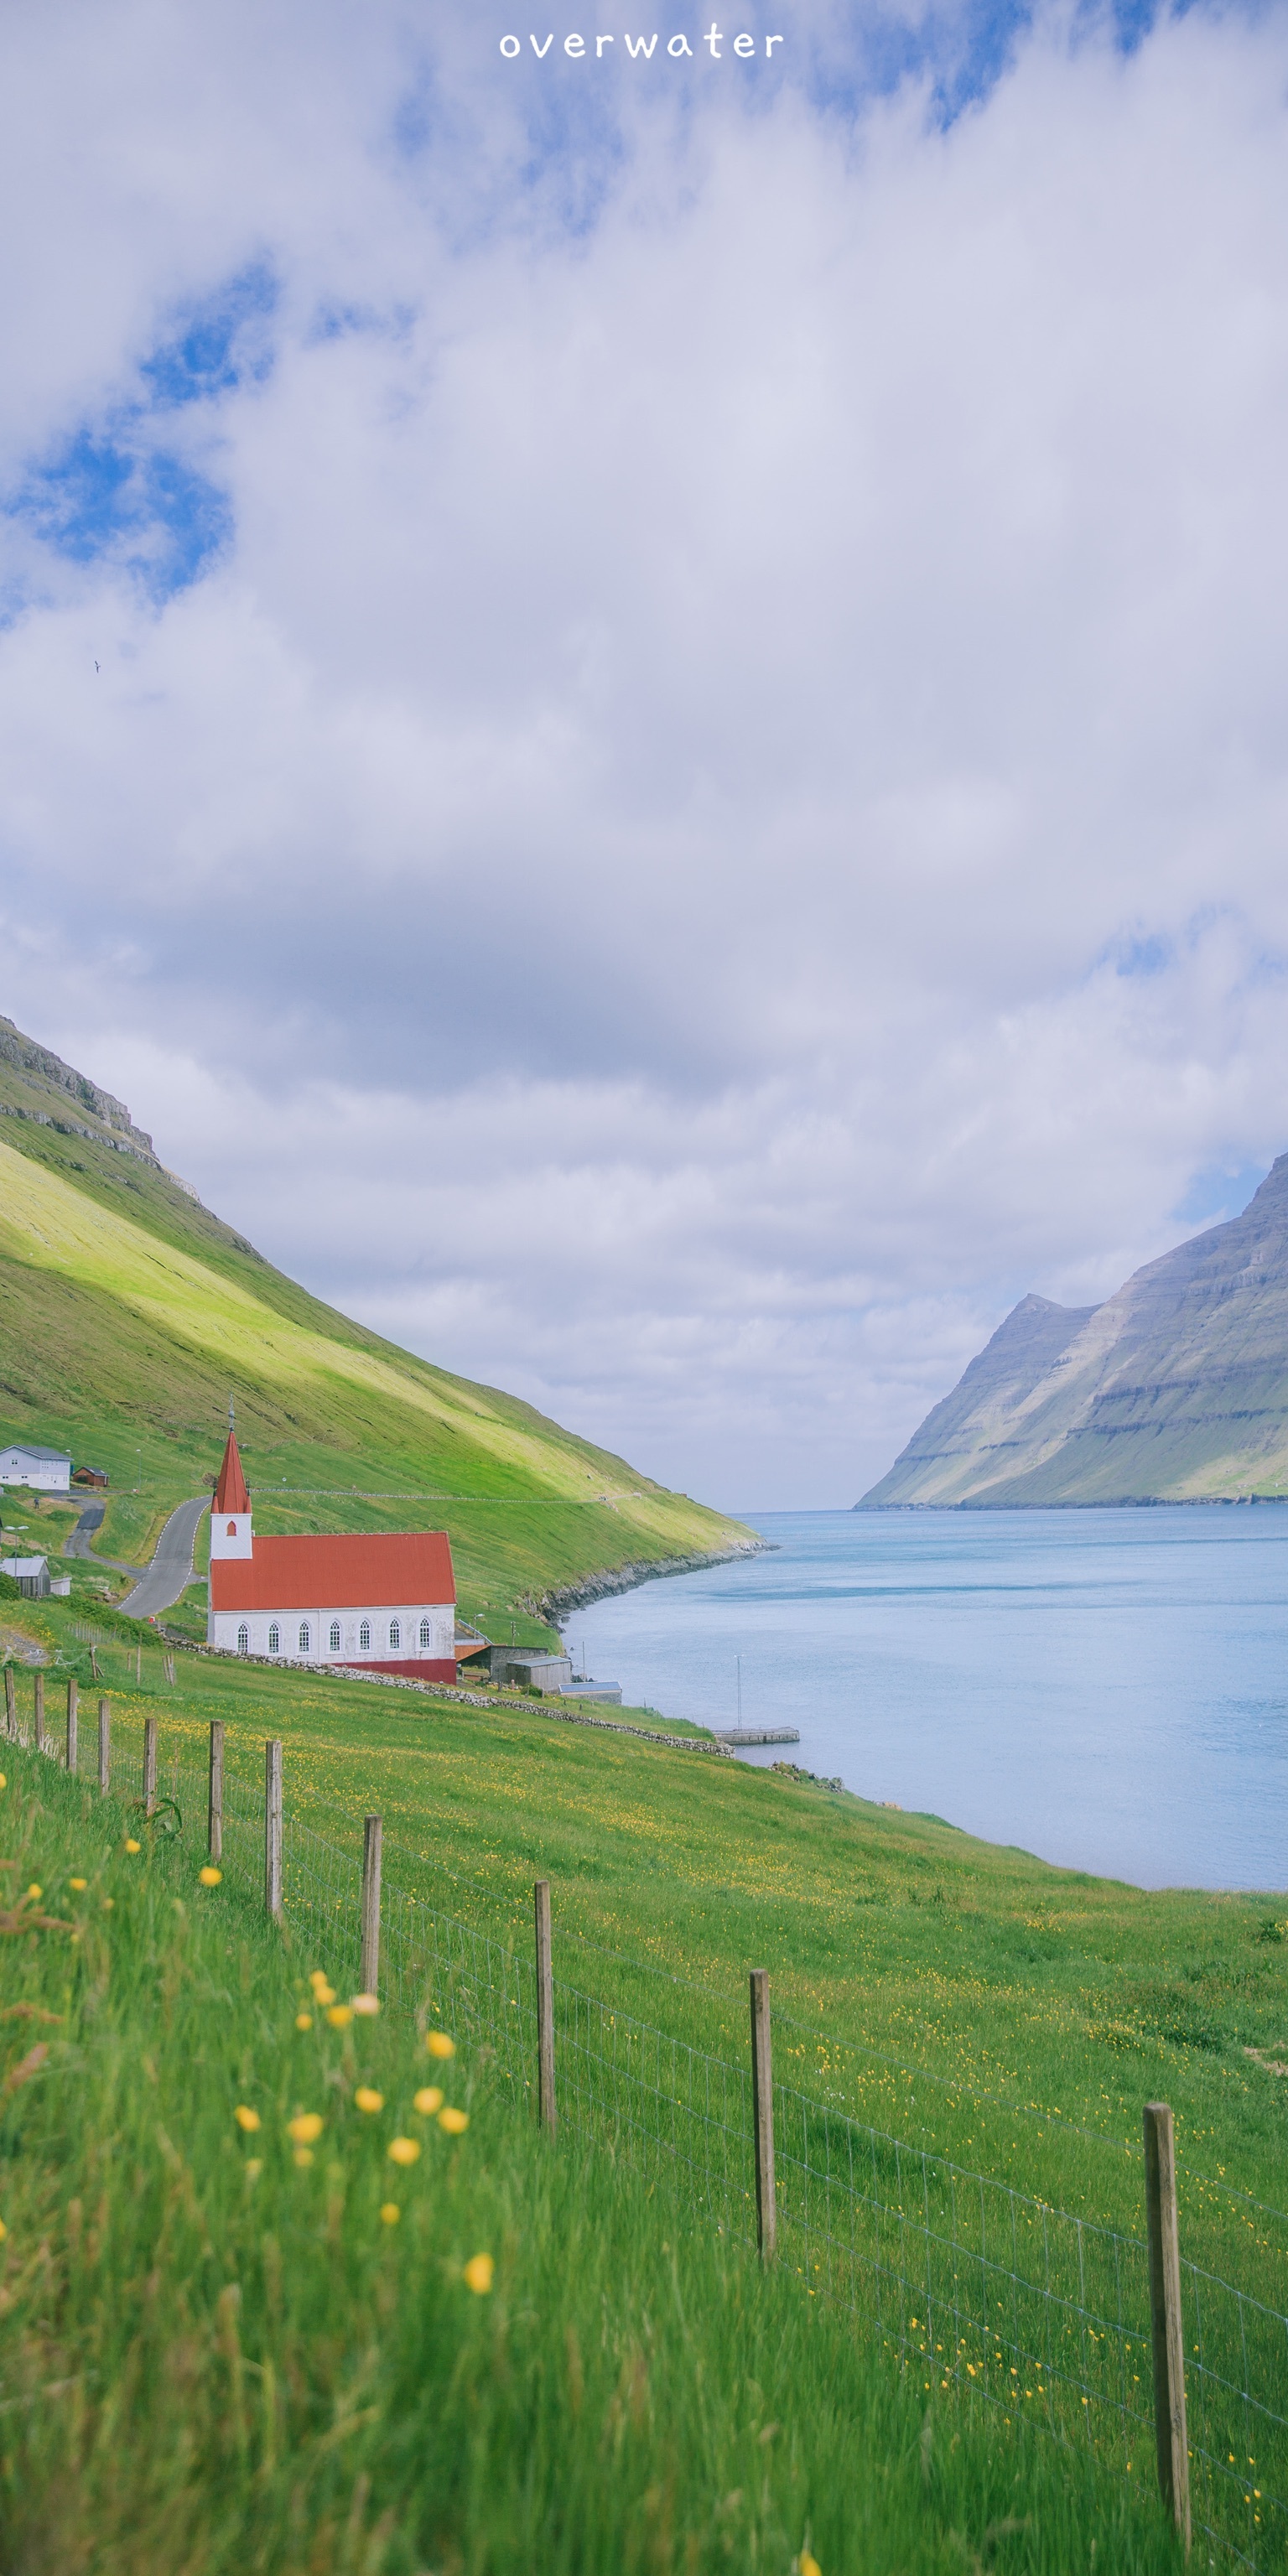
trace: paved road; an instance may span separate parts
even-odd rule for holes
[[[193,1547],[201,1516],[209,1505],[209,1496],[201,1496],[177,1505],[164,1526],[150,1564],[118,1608],[133,1618],[151,1617],[176,1603],[193,1576]]]
[[[105,1565],[139,1579],[141,1570],[135,1566],[101,1556],[90,1548],[91,1535],[102,1525],[106,1507],[104,1503],[95,1503],[82,1512],[74,1528],[64,1543],[63,1552],[64,1556]]]

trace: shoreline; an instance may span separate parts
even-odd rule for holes
[[[651,1581],[740,1561],[767,1552],[777,1552],[776,1542],[759,1539],[725,1549],[662,1560],[638,1560],[582,1578],[580,1582],[555,1588],[533,1599],[534,1610],[559,1629],[573,1613],[601,1600],[623,1594]]]

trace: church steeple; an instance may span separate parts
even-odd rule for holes
[[[230,1427],[221,1467],[212,1498],[210,1548],[211,1559],[250,1558],[253,1552],[251,1506],[231,1418],[230,1406]]]
[[[213,1508],[216,1512],[238,1514],[250,1512],[250,1501],[234,1431],[230,1428],[219,1475],[214,1491]]]

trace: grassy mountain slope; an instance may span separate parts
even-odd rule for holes
[[[1006,1506],[1176,1501],[1288,1495],[1288,1156],[1280,1157],[1242,1215],[1187,1242],[1139,1271],[1102,1307],[1070,1311],[1033,1296],[1020,1302],[947,1399],[934,1408],[889,1472],[864,1496],[860,1508],[915,1504]]]
[[[58,1445],[110,1471],[113,1489],[97,1544],[104,1556],[141,1562],[172,1503],[198,1490],[217,1464],[230,1395],[262,1528],[446,1526],[454,1541],[463,1606],[493,1614],[606,1571],[751,1545],[751,1533],[636,1474],[623,1460],[567,1433],[518,1400],[430,1366],[328,1308],[275,1270],[162,1167],[123,1107],[0,1022],[0,1434]]]

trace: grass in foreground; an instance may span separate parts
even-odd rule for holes
[[[420,2030],[389,2015],[331,2028],[299,1956],[226,1886],[203,1890],[191,1851],[127,1851],[119,1809],[9,1746],[0,1830],[4,1880],[47,1925],[8,1942],[0,2048],[0,2492],[6,2576],[134,2576],[134,2571],[395,2576],[504,2571],[807,2569],[807,2549],[826,2576],[1108,2569],[1143,2576],[1178,2564],[1149,2480],[1100,2479],[1081,2458],[942,2404],[862,2348],[848,2320],[615,2174],[611,2160],[547,2145],[479,2069],[428,2056]],[[452,2137],[420,2091],[432,2082],[470,2121]]]
[[[773,1978],[779,2074],[879,2127],[1096,2219],[1141,2232],[1140,2104],[1164,2097],[1177,2112],[1186,2250],[1288,2309],[1288,2226],[1232,2197],[1236,2190],[1282,2211],[1288,2088],[1272,2071],[1288,2039],[1288,1905],[1282,1897],[1139,1891],[980,1842],[947,1827],[751,1768],[559,1723],[533,1703],[485,1713],[402,1692],[176,1654],[173,1688],[155,1647],[136,1658],[112,1643],[100,1651],[120,1764],[137,1758],[145,1712],[160,1716],[163,1767],[175,1752],[198,1775],[212,1717],[226,1723],[228,1777],[259,1799],[265,1736],[284,1740],[287,1813],[356,1856],[365,1810],[385,1816],[387,1885],[529,1948],[532,1879],[553,1879],[558,1971],[586,1991],[727,2059],[746,2056],[746,1968],[767,1965]],[[67,1659],[49,1685],[50,1725],[57,1721],[63,1670],[80,1673],[83,1767],[93,1766],[89,1655],[60,1604],[12,1606]],[[189,1828],[202,1832],[200,1785],[189,1799]],[[19,1701],[29,1723],[32,1680],[20,1676]]]

